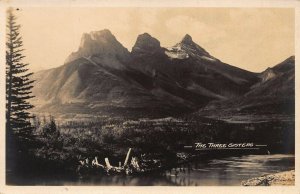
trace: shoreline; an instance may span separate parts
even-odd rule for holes
[[[242,181],[241,185],[244,186],[294,186],[295,184],[295,170],[291,170],[289,171],[285,171],[277,173],[271,174],[263,175],[259,177],[252,178],[244,181]]]

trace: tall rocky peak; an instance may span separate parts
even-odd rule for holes
[[[188,45],[192,45],[195,44],[192,39],[192,37],[188,34],[186,34],[183,38],[180,43]]]
[[[206,56],[210,56],[210,54],[204,49],[194,42],[192,38],[189,34],[186,34],[180,42],[175,45],[175,47],[181,47],[185,50],[187,51],[189,50],[195,52],[193,51],[197,51],[197,55],[198,54]]]
[[[132,53],[133,55],[138,54],[142,54],[151,53],[160,52],[163,50],[161,46],[160,47],[160,42],[149,34],[148,33],[144,33],[144,34],[139,35],[135,43],[135,44],[132,49]]]
[[[65,63],[70,62],[82,57],[99,56],[105,57],[106,56],[111,56],[109,57],[117,56],[120,58],[128,58],[129,54],[128,50],[121,44],[109,30],[105,29],[106,30],[97,31],[93,31],[89,33],[84,33],[82,36],[79,48],[76,52],[74,52],[69,56],[65,62]]]
[[[109,30],[105,29],[104,30],[98,31],[93,31],[89,33],[85,33],[83,34],[81,39],[80,48],[85,48],[93,46],[93,44],[97,44],[110,43],[118,42],[115,37]]]

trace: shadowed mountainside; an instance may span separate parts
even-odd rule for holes
[[[242,117],[246,117],[250,120],[253,118],[266,119],[265,115],[269,119],[288,119],[286,120],[294,119],[295,109],[295,57],[293,56],[271,68],[268,68],[263,72],[259,74],[260,81],[252,86],[250,91],[243,95],[243,96],[227,100],[210,102],[207,106],[201,109],[197,114],[204,116],[208,116],[212,118],[220,118],[226,120],[228,120],[232,114],[239,119]]]
[[[282,83],[279,79],[283,79],[289,65],[279,65],[260,74],[253,73],[224,63],[212,56],[193,41],[191,36],[187,35],[178,43],[169,48],[162,48],[158,40],[146,33],[139,35],[134,46],[130,52],[118,42],[114,35],[108,29],[83,35],[79,49],[71,54],[62,66],[52,69],[41,71],[34,75],[35,83],[33,92],[36,97],[32,102],[36,107],[34,111],[39,112],[57,113],[94,114],[109,116],[159,117],[170,116],[195,111],[205,106],[210,102],[215,101],[227,102],[231,99],[242,98],[266,91],[266,89]],[[292,87],[291,80],[284,83]],[[294,72],[290,71],[288,75],[292,76]],[[274,81],[274,77],[278,77],[279,81]]]

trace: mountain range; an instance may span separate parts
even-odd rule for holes
[[[108,29],[83,34],[80,45],[77,51],[70,54],[63,65],[59,67],[42,71],[35,73],[33,78],[35,82],[33,90],[35,97],[32,102],[35,106],[34,112],[45,112],[53,114],[85,114],[124,117],[161,117],[179,115],[185,113],[196,112],[201,115],[211,114],[220,108],[229,112],[232,108],[251,111],[257,111],[260,105],[266,106],[265,100],[270,104],[278,104],[282,105],[292,103],[294,98],[294,70],[295,58],[291,57],[279,64],[260,73],[253,73],[222,62],[209,54],[206,50],[194,42],[190,35],[185,35],[182,40],[172,47],[167,48],[161,47],[159,40],[146,33],[139,35],[131,51],[125,48]],[[290,111],[292,115],[292,110],[283,110],[283,112]]]
[[[212,118],[216,118],[228,121],[239,122],[252,121],[281,120],[294,120],[295,108],[295,57],[293,56],[271,68],[268,68],[257,75],[260,79],[260,81],[251,86],[250,90],[242,96],[236,97],[229,99],[217,101],[212,101],[198,112],[197,113],[198,115]]]

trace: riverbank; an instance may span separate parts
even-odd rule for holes
[[[263,176],[250,179],[246,180],[247,181],[242,181],[242,186],[293,186],[295,183],[295,171],[293,170],[289,171],[287,171],[274,174],[264,175]]]

